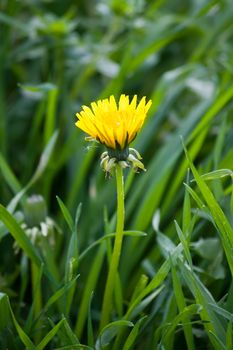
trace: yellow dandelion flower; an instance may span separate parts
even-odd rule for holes
[[[123,95],[120,96],[118,106],[115,100],[114,96],[112,96],[108,99],[101,100],[91,103],[91,108],[83,105],[81,112],[76,114],[78,118],[76,126],[107,147],[114,150],[118,149],[122,150],[126,147],[133,141],[140,130],[143,124],[151,104],[151,100],[146,103],[146,97],[142,98],[137,106],[137,95],[134,96],[131,102],[129,100],[129,96]]]
[[[114,96],[110,96],[110,98],[91,103],[91,107],[82,106],[82,111],[76,114],[78,120],[75,125],[89,135],[85,140],[96,140],[107,147],[108,151],[103,153],[101,163],[102,167],[109,173],[114,166],[116,162],[121,162],[122,167],[126,167],[132,164],[135,171],[139,168],[144,169],[143,164],[139,161],[140,157],[139,153],[135,150],[128,148],[129,144],[134,140],[144,123],[148,111],[152,103],[150,99],[147,103],[144,96],[137,105],[137,98],[136,94],[130,102],[129,96],[122,94],[117,105]]]

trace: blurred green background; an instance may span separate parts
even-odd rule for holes
[[[47,205],[48,215],[58,224],[60,233],[56,232],[51,266],[58,265],[53,272],[59,282],[63,281],[66,257],[70,237],[55,195],[60,197],[71,213],[75,215],[78,204],[83,203],[78,229],[78,248],[81,253],[93,242],[105,233],[114,232],[115,216],[115,179],[107,179],[99,166],[99,158],[104,148],[85,143],[83,133],[75,127],[76,114],[83,106],[112,94],[117,98],[121,94],[146,96],[153,101],[145,126],[132,145],[142,154],[147,173],[136,175],[126,170],[126,228],[148,232],[147,238],[126,237],[121,263],[122,296],[122,314],[141,275],[146,274],[151,280],[165,258],[179,240],[174,224],[174,219],[185,229],[186,216],[195,216],[196,223],[192,228],[190,249],[197,272],[208,291],[218,300],[227,296],[231,283],[230,273],[217,231],[209,212],[193,200],[188,211],[183,209],[185,190],[183,183],[191,180],[180,137],[182,136],[192,159],[201,174],[224,168],[233,171],[233,104],[233,5],[232,0],[166,0],[108,0],[96,1],[86,0],[72,1],[0,0],[0,201],[5,206],[28,184],[26,197],[35,193],[43,196]],[[4,228],[0,226],[0,284],[1,290],[11,296],[14,307],[23,323],[31,302],[30,281],[24,281],[24,289],[19,292],[18,282],[22,283],[22,257],[14,253],[13,240]],[[146,328],[147,339],[140,338],[137,349],[152,349],[153,335],[157,326],[177,316],[171,280],[168,280],[159,300],[153,307]],[[233,223],[230,194],[233,189],[229,177],[217,178],[208,183],[230,223]],[[91,264],[95,263],[96,253],[94,249],[79,265],[80,281],[73,302],[75,306],[70,312],[70,320],[74,325],[79,303],[84,292]],[[58,136],[44,170],[30,183],[43,151],[54,133],[58,129]],[[94,309],[96,323],[101,303],[107,265],[101,261],[102,271],[92,289],[96,289]],[[197,324],[195,332],[196,342],[204,348],[213,348],[203,326]],[[22,203],[11,211],[20,223],[25,219],[24,195],[17,202]],[[166,349],[172,349],[173,344],[186,344],[181,331],[164,342]],[[187,300],[195,299],[186,279],[184,285]],[[21,311],[18,303],[25,300]],[[232,306],[228,303],[228,311],[232,312]]]

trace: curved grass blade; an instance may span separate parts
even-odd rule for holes
[[[51,158],[58,136],[58,131],[55,131],[45,148],[41,155],[38,165],[32,177],[26,186],[19,192],[17,194],[11,201],[7,207],[8,210],[12,213],[14,212],[19,202],[32,185],[39,179],[45,170]]]
[[[114,238],[116,234],[114,233],[109,233],[111,234],[107,234],[101,238],[97,240],[91,244],[90,244],[88,248],[87,248],[80,254],[79,259],[80,261],[85,257],[88,252],[96,246],[100,244],[104,241],[108,239],[110,239]],[[141,231],[127,230],[128,231],[124,231],[124,235],[128,236],[137,237],[143,237],[147,235],[146,233]]]
[[[17,321],[15,317],[12,309],[10,303],[9,299],[7,295],[3,293],[0,293],[0,305],[1,309],[0,311],[2,311],[2,307],[4,307],[4,310],[8,309],[12,318],[14,325],[20,338],[22,342],[28,350],[38,350],[28,336],[21,327]],[[1,313],[3,312],[0,312],[1,316],[6,316]]]
[[[64,318],[58,322],[47,335],[43,338],[41,342],[37,345],[36,350],[43,350],[46,346],[54,337],[60,328],[63,324],[65,319]]]
[[[210,211],[213,219],[219,231],[221,239],[223,246],[232,275],[233,275],[233,230],[228,220],[215,198],[211,191],[199,174],[190,158],[187,150],[183,144],[184,149],[186,157],[188,161],[193,174],[200,191],[207,204]]]
[[[102,329],[98,338],[95,345],[96,350],[101,350],[108,345],[109,345],[112,340],[117,334],[119,330],[119,328],[124,327],[133,327],[134,325],[132,322],[124,320],[117,320],[119,321],[112,322],[110,323]]]
[[[11,214],[7,211],[5,207],[0,204],[0,219],[4,224],[20,247],[29,258],[40,268],[40,266],[43,262],[37,251],[24,231]]]

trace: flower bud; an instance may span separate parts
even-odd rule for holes
[[[27,199],[25,205],[24,204],[25,222],[28,227],[32,228],[33,227],[39,226],[41,222],[45,222],[47,215],[47,208],[46,203],[44,199],[41,195],[33,195],[28,198]]]

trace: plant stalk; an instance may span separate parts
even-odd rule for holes
[[[113,296],[113,292],[115,284],[119,262],[121,251],[123,238],[125,210],[124,205],[124,187],[123,170],[121,166],[117,164],[116,167],[116,173],[117,195],[117,221],[116,234],[109,270],[105,289],[101,315],[100,330],[109,323],[112,308]]]

